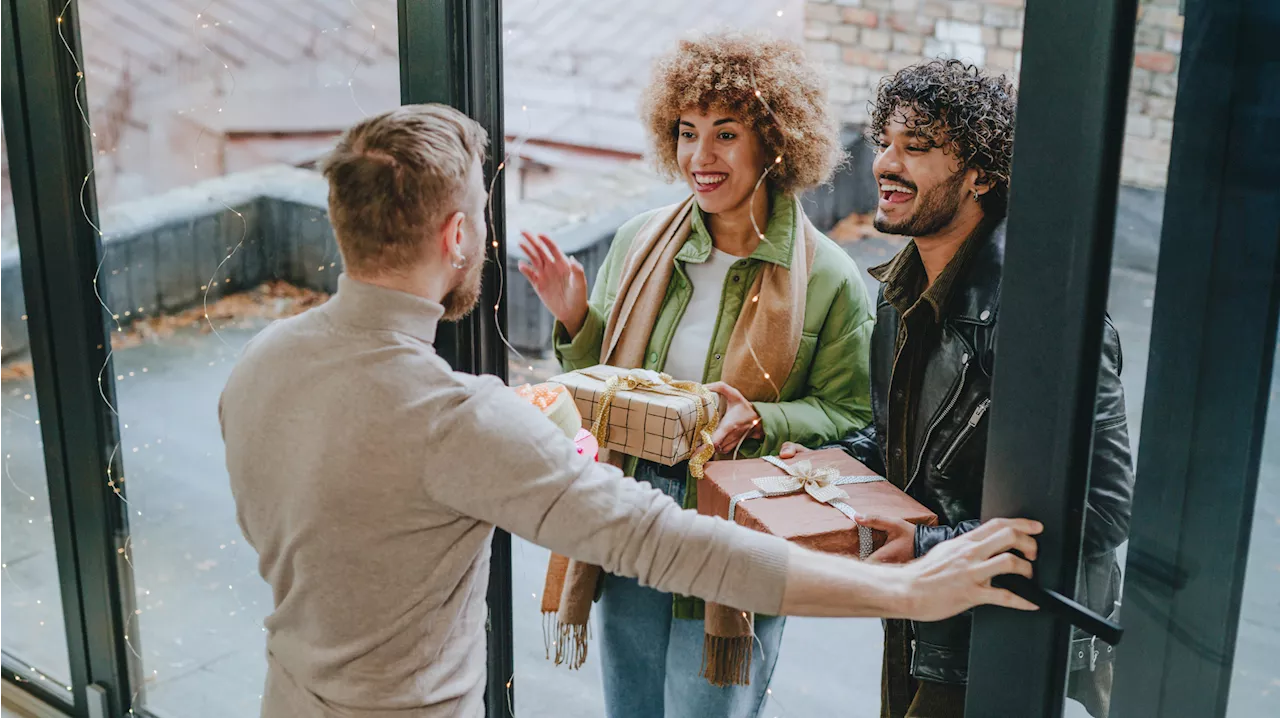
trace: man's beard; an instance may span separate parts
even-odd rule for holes
[[[957,172],[945,182],[926,193],[917,197],[917,208],[912,215],[899,223],[893,224],[877,215],[873,223],[874,228],[883,233],[913,237],[928,237],[942,230],[952,221],[959,210],[964,194],[960,190],[966,173],[962,170]]]
[[[471,265],[461,277],[457,285],[452,288],[442,300],[444,311],[443,319],[450,322],[457,321],[467,316],[475,307],[481,295],[484,261],[483,255],[474,258]]]

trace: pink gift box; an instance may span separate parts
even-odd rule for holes
[[[574,439],[579,454],[583,454],[588,456],[594,460],[598,460],[598,456],[599,446],[597,441],[590,431],[583,429],[579,429]]]

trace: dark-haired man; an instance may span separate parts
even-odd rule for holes
[[[939,526],[917,528],[900,521],[868,516],[863,523],[888,532],[890,540],[871,558],[888,562],[906,562],[925,554],[943,540],[974,528],[980,515],[995,334],[998,318],[1016,98],[1011,84],[956,61],[933,61],[904,69],[880,83],[869,132],[878,149],[873,169],[881,192],[874,224],[879,231],[913,238],[893,260],[869,271],[881,283],[870,355],[874,423],[841,442],[844,449],[939,514]],[[1114,550],[1127,536],[1133,485],[1123,390],[1119,377],[1121,356],[1117,332],[1107,320],[1096,407],[1091,478],[1079,590],[1083,602],[1106,616],[1118,606],[1119,570]],[[939,623],[887,621],[882,686],[882,716],[944,718],[964,715],[971,618],[963,615]],[[1073,635],[1069,692],[1098,717],[1107,714],[1111,677],[1111,648],[1080,634]],[[800,447],[787,447],[782,456],[793,456]]]

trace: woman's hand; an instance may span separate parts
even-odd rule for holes
[[[787,460],[794,458],[811,450],[806,447],[793,442],[785,442],[780,449],[778,455],[780,459]]]
[[[721,395],[725,400],[725,410],[711,441],[719,454],[732,454],[744,438],[764,439],[764,430],[759,417],[752,404],[736,389],[721,381],[706,385],[706,389]]]
[[[588,312],[587,284],[583,267],[577,260],[565,256],[555,242],[545,235],[534,235],[526,231],[522,233],[524,240],[519,243],[528,260],[519,262],[519,271],[528,279],[542,303],[565,327],[572,339],[582,327]]]

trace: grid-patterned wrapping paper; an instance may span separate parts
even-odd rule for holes
[[[665,465],[673,465],[690,458],[694,449],[699,399],[692,396],[666,394],[640,389],[617,392],[611,406],[606,439],[600,447]],[[586,429],[590,430],[605,391],[605,380],[597,377],[609,374],[623,374],[628,371],[602,365],[553,377],[550,381],[566,386],[572,394]],[[588,376],[584,371],[597,375]]]

